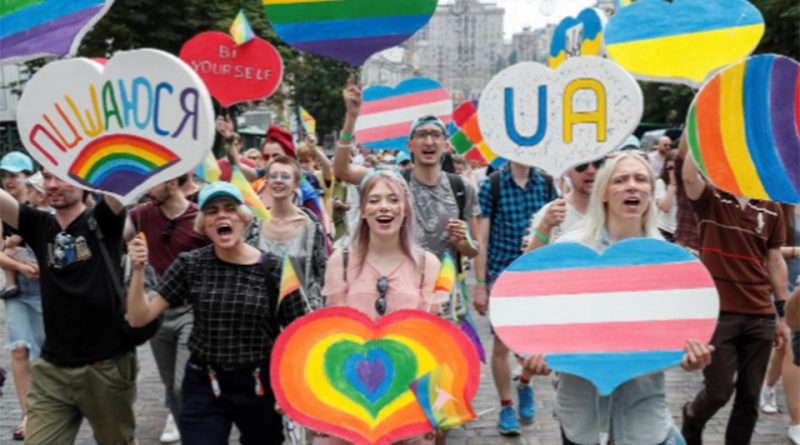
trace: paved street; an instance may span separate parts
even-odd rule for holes
[[[524,428],[523,436],[519,438],[504,438],[497,433],[496,425],[497,411],[492,411],[480,417],[462,429],[451,432],[448,444],[465,445],[519,445],[560,444],[558,426],[552,415],[553,388],[550,378],[539,378],[534,381],[537,398],[537,415],[534,424]],[[163,404],[163,389],[149,347],[138,348],[141,370],[138,378],[139,396],[136,406],[138,424],[138,436],[142,445],[154,445],[159,443],[158,439],[166,414]],[[688,373],[678,370],[668,371],[668,398],[672,414],[678,417],[681,405],[697,391],[701,382],[699,373]],[[10,439],[13,429],[20,417],[11,374],[0,399],[0,444],[20,444]],[[791,443],[785,437],[788,418],[785,414],[769,415],[761,414],[753,443],[760,445],[786,445]],[[498,404],[488,365],[481,369],[481,388],[473,404],[477,413],[494,408]],[[706,430],[705,441],[706,445],[720,445],[724,443],[724,430],[729,410],[729,406],[710,422]],[[95,445],[85,421],[78,441],[78,445]],[[489,332],[487,319],[481,317],[478,321],[484,343],[489,347],[491,338]],[[6,333],[4,310],[0,303],[0,344],[4,344]],[[10,369],[10,354],[6,352],[0,354],[0,366]],[[785,413],[785,400],[780,386],[778,393],[781,412]],[[231,444],[239,442],[232,439]]]

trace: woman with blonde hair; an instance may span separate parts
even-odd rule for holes
[[[600,443],[601,434],[611,434],[610,439],[619,444],[668,445],[679,443],[679,435],[674,425],[667,404],[664,372],[657,372],[628,380],[608,396],[600,396],[593,384],[583,378],[565,373],[560,373],[554,408],[561,424],[563,445]],[[625,152],[606,161],[604,166],[597,173],[588,210],[581,227],[560,237],[557,242],[577,242],[601,253],[616,243],[625,239],[638,237],[662,239],[657,227],[657,211],[654,200],[655,181],[652,169],[643,157],[633,152]],[[681,367],[688,371],[702,369],[710,363],[711,348],[695,340],[688,340]],[[545,375],[551,373],[542,354],[526,358],[524,362],[525,371],[535,375]]]

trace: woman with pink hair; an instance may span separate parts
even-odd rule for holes
[[[414,240],[414,218],[412,214],[411,197],[405,181],[397,172],[387,170],[372,170],[363,180],[360,186],[360,203],[361,215],[351,247],[336,251],[330,258],[326,272],[325,286],[322,292],[328,306],[347,306],[360,310],[372,319],[403,309],[415,309],[436,313],[439,309],[433,302],[433,291],[440,263],[436,256],[420,247]],[[348,442],[330,437],[317,437],[314,443],[318,445],[342,445]],[[424,441],[416,438],[409,441],[422,445],[432,443],[432,439],[426,437]]]

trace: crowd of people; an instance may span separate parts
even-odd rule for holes
[[[295,134],[271,125],[260,148],[243,147],[230,118],[220,116],[216,125],[227,155],[220,163],[221,180],[204,185],[191,172],[151,188],[139,204],[128,209],[112,197],[86,192],[43,170],[37,172],[28,155],[14,151],[1,158],[0,265],[5,272],[4,300],[13,380],[23,417],[13,437],[34,445],[74,444],[82,419],[88,420],[98,444],[136,444],[136,347],[148,340],[162,381],[168,415],[161,440],[193,444],[227,444],[234,424],[243,444],[279,444],[302,431],[281,413],[270,386],[270,351],[281,329],[300,317],[325,306],[350,306],[375,319],[402,308],[463,317],[472,309],[486,316],[493,282],[520,255],[553,243],[576,242],[600,252],[629,237],[652,238],[676,243],[696,254],[711,273],[720,296],[720,317],[710,345],[687,337],[681,367],[687,371],[704,370],[704,388],[683,406],[681,425],[676,425],[667,404],[664,372],[656,372],[627,381],[608,396],[602,396],[588,380],[565,373],[550,377],[557,383],[554,408],[565,444],[701,444],[705,424],[735,395],[724,443],[745,445],[751,441],[759,411],[775,412],[775,384],[782,375],[790,419],[788,437],[800,445],[800,333],[800,208],[732,195],[713,187],[699,173],[683,139],[660,138],[649,154],[633,140],[606,157],[553,173],[511,161],[494,170],[451,152],[447,127],[437,116],[421,116],[410,126],[406,151],[374,153],[358,145],[354,132],[362,101],[362,87],[349,80],[342,93],[346,112],[333,160],[328,159],[311,134],[295,145]],[[520,435],[520,422],[532,422],[537,413],[532,379],[552,373],[544,356],[518,357],[495,335],[489,360],[498,398],[498,430],[505,435]],[[456,285],[453,309],[433,291],[443,255],[454,257],[459,273],[472,268],[476,281],[471,295]],[[228,181],[237,167],[272,214],[269,220],[256,219],[239,189]],[[299,277],[300,287],[284,298],[279,295],[282,266],[288,260]],[[310,430],[301,441],[319,444],[344,444],[343,440]],[[446,443],[446,433],[439,431],[400,443]],[[514,405],[514,368],[519,372]]]

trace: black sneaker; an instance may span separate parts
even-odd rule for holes
[[[688,419],[687,408],[690,402],[687,402],[682,409],[682,423],[681,434],[684,438],[686,445],[702,445],[702,434],[703,428],[692,425]]]
[[[5,288],[1,291],[0,292],[0,299],[7,300],[7,299],[11,299],[16,297],[20,295],[20,290],[18,286],[14,285],[15,286],[10,286]]]

